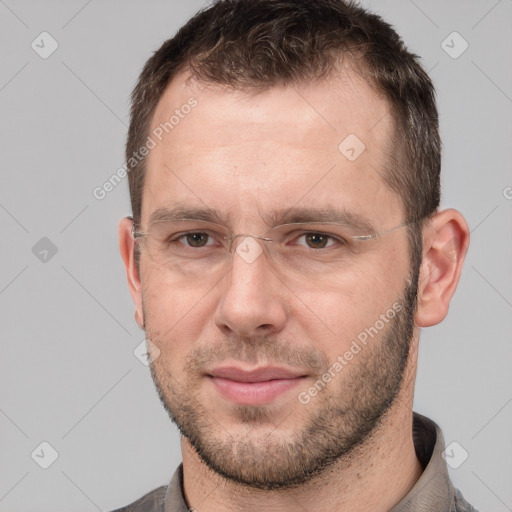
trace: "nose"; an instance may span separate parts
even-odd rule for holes
[[[266,336],[275,334],[282,330],[286,324],[287,312],[284,294],[286,289],[284,285],[270,266],[269,256],[263,245],[269,242],[250,236],[246,236],[233,246],[231,269],[224,279],[222,291],[215,314],[215,324],[226,336],[234,333],[243,337]]]

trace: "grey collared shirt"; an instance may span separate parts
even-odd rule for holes
[[[447,467],[442,455],[445,446],[440,428],[431,420],[414,412],[413,431],[414,444],[417,456],[424,469],[422,475],[413,488],[390,512],[477,512],[472,506],[465,501],[461,493],[453,487],[449,477]],[[132,504],[112,512],[190,512],[183,495],[183,478],[182,463],[176,470],[168,486],[162,486],[150,492]]]

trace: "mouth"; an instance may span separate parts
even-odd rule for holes
[[[298,371],[282,367],[263,367],[247,371],[237,367],[231,366],[217,368],[207,373],[207,376],[217,391],[225,398],[239,405],[264,405],[270,403],[303,382],[307,375]]]

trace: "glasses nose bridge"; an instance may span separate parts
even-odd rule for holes
[[[240,233],[236,234],[232,234],[226,237],[225,238],[227,242],[227,249],[230,254],[233,252],[233,248],[235,244],[235,240],[238,239],[244,240],[246,238],[252,238],[257,240],[261,240],[267,242],[272,242],[273,239],[266,236],[249,233]]]

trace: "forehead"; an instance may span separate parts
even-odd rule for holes
[[[391,216],[400,217],[401,203],[382,178],[393,128],[392,117],[387,103],[355,72],[348,70],[320,82],[271,87],[261,92],[252,93],[196,81],[184,73],[177,76],[166,89],[155,111],[149,131],[156,144],[148,156],[147,174],[143,198],[143,217],[155,208],[180,203],[226,209],[247,216],[251,208],[272,209],[279,200],[281,207],[290,207],[302,201],[314,201],[319,206],[341,202],[342,208],[349,209],[367,202],[366,211],[386,203]]]

